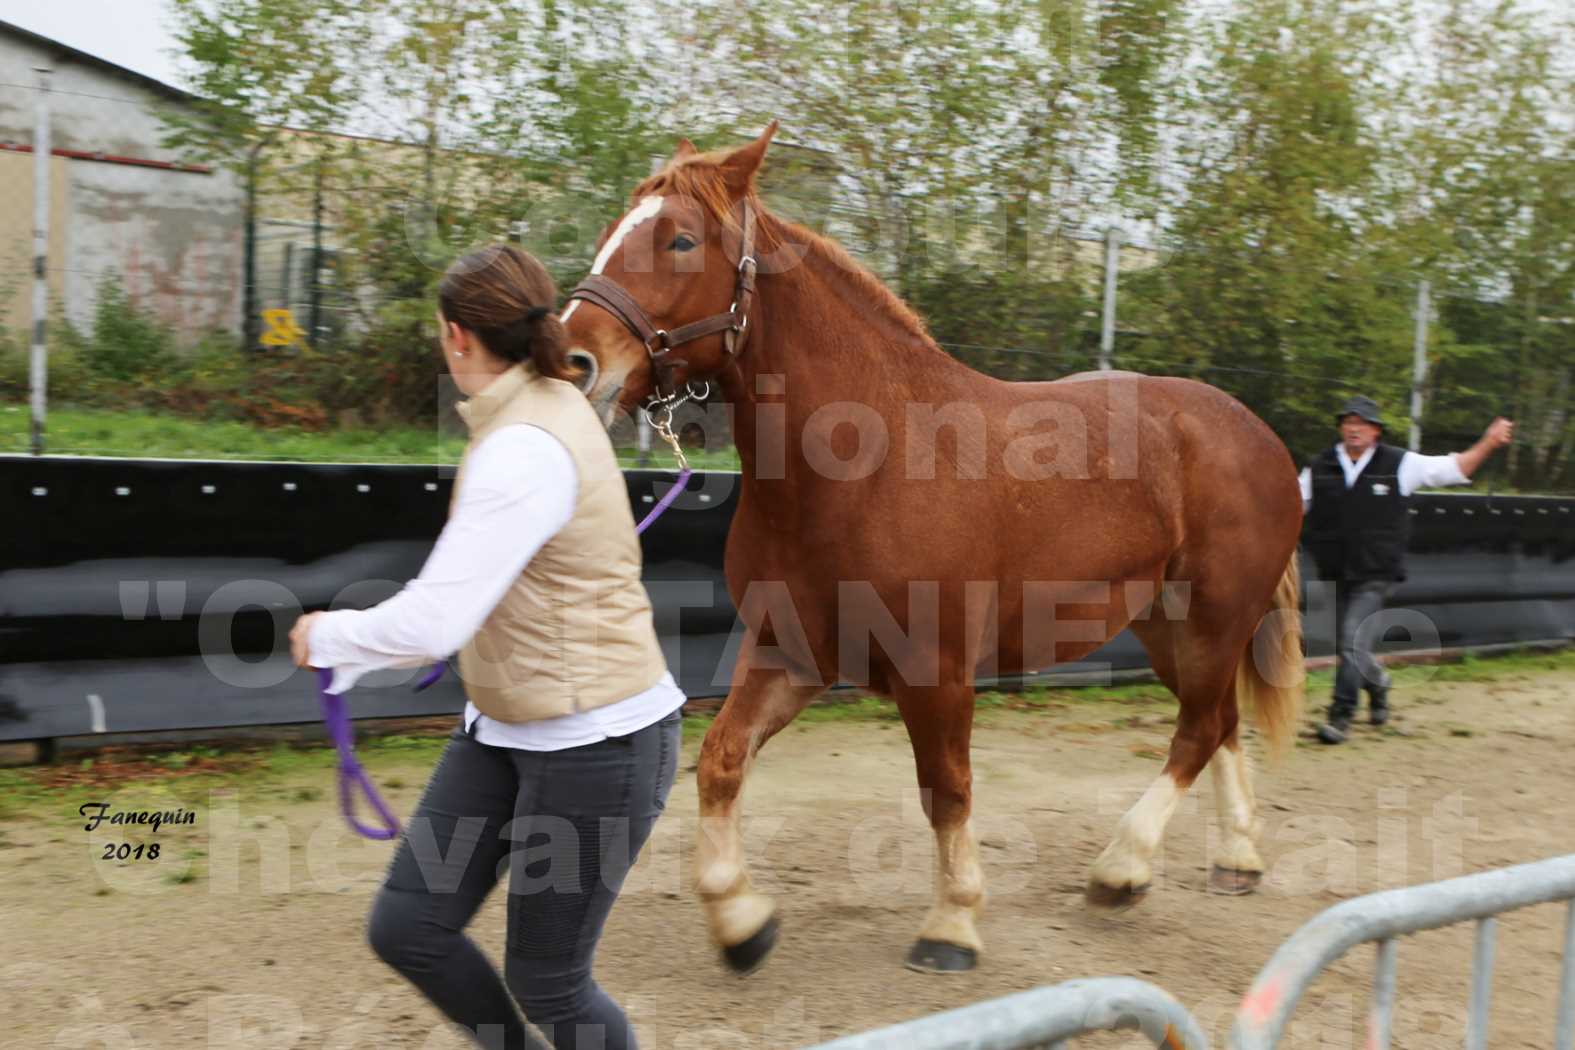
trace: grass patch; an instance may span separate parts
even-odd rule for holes
[[[1489,655],[1465,654],[1458,660],[1433,664],[1412,664],[1391,668],[1391,676],[1397,685],[1417,685],[1427,682],[1475,682],[1492,680],[1519,674],[1550,672],[1575,672],[1575,645],[1552,650],[1524,649]]]
[[[421,463],[456,462],[464,444],[459,435],[441,437],[433,427],[346,429],[316,433],[289,427],[266,428],[236,421],[205,421],[138,410],[105,410],[51,407],[47,422],[47,452],[143,458],[258,459],[310,462]],[[29,447],[29,415],[25,406],[0,406],[0,451],[25,452]]]
[[[440,434],[435,427],[345,428],[315,431],[287,426],[264,427],[237,421],[207,421],[136,409],[112,410],[51,406],[47,421],[47,451],[51,453],[142,458],[269,460],[311,463],[457,464],[465,446],[464,434]],[[26,405],[0,405],[0,452],[24,453],[30,450],[30,416]],[[686,451],[691,467],[709,470],[738,470],[737,451],[729,449]],[[648,458],[649,469],[677,469],[670,449],[654,446]],[[636,449],[618,449],[620,465],[635,467],[640,457]]]
[[[0,770],[0,820],[18,819],[36,814],[43,808],[55,802],[65,802],[57,793],[37,783],[28,770]]]

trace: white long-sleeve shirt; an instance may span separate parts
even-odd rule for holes
[[[1402,457],[1398,470],[1398,480],[1402,496],[1410,497],[1418,488],[1468,484],[1470,479],[1459,469],[1457,452],[1430,457],[1407,450]],[[1336,445],[1337,457],[1343,471],[1346,487],[1351,488],[1373,456],[1377,446],[1371,446],[1355,461],[1351,460],[1343,443]],[[1299,476],[1304,512],[1312,505],[1312,483],[1310,469],[1304,467]]]
[[[532,558],[572,517],[579,479],[571,455],[557,439],[539,427],[517,424],[497,428],[473,449],[452,512],[419,575],[393,597],[368,610],[330,610],[314,622],[308,638],[310,665],[333,668],[332,692],[344,692],[366,673],[382,668],[417,666],[448,658],[470,640]],[[483,715],[467,701],[465,724],[482,744],[544,751],[573,747],[631,733],[665,717],[686,700],[668,672],[659,682],[638,695],[589,711],[524,723],[504,723]]]

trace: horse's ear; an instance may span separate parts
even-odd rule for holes
[[[730,189],[740,195],[747,192],[764,158],[768,147],[778,128],[778,121],[773,119],[762,134],[753,142],[734,151],[721,161],[720,168]]]
[[[699,152],[692,141],[685,137],[679,140],[673,159],[675,161],[683,160],[698,153]]]

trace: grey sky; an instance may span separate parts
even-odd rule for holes
[[[176,61],[169,53],[174,44],[170,28],[169,0],[53,0],[44,4],[36,0],[0,0],[0,19],[174,85],[180,85]],[[1541,15],[1555,16],[1570,0],[1518,0],[1522,8]],[[1222,0],[1227,8],[1231,0]]]
[[[168,83],[178,84],[175,60],[166,53],[172,46],[167,0],[54,0],[45,4],[35,0],[0,0],[0,19]]]

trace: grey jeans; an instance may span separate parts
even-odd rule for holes
[[[526,1024],[539,1028],[555,1050],[633,1050],[636,1044],[626,1016],[592,979],[592,963],[602,928],[627,874],[663,809],[674,780],[681,744],[681,716],[677,712],[633,734],[565,750],[541,752],[483,745],[459,729],[454,732],[404,833],[372,909],[367,932],[372,949],[486,1050],[540,1050],[544,1045]],[[505,872],[509,878],[504,976],[500,975],[463,930]]]
[[[1393,587],[1391,581],[1341,582],[1336,583],[1336,610],[1337,668],[1329,717],[1333,720],[1349,720],[1357,711],[1361,689],[1365,687],[1370,695],[1387,691],[1390,685],[1389,675],[1374,657],[1373,649],[1382,629],[1381,619],[1373,616],[1381,611]]]

